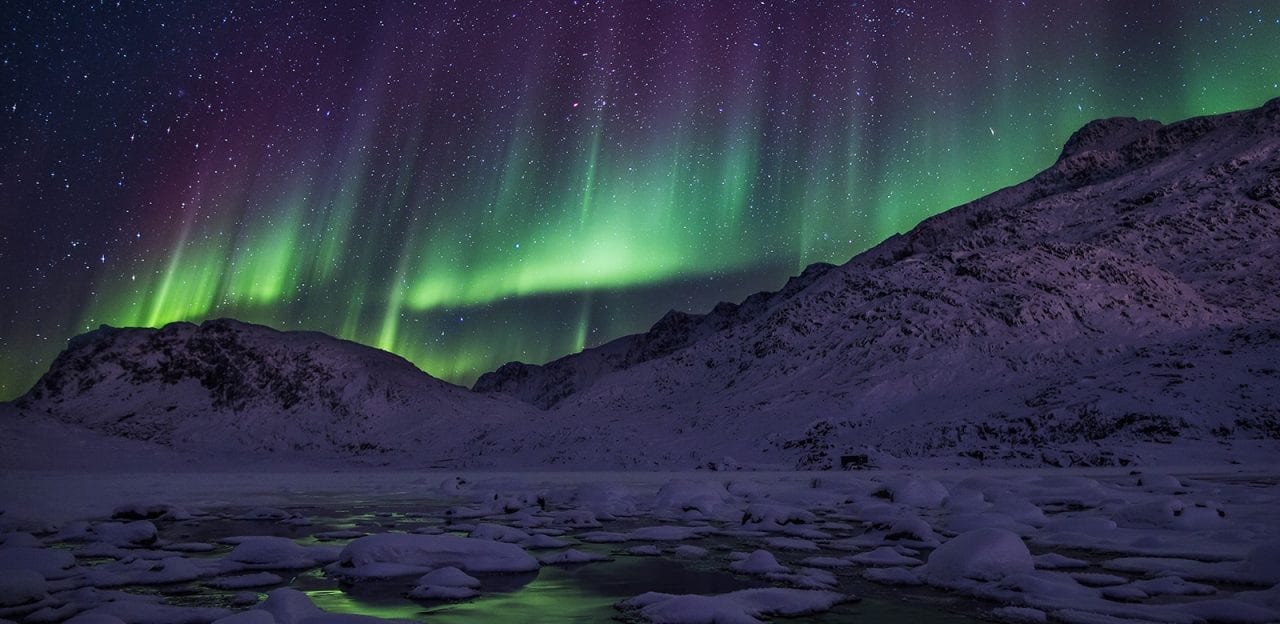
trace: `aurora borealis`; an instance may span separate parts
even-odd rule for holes
[[[1069,133],[1096,117],[1128,115],[1167,121],[1255,106],[1280,94],[1280,4],[1272,2],[983,0],[866,2],[495,2],[481,1],[404,3],[107,2],[6,4],[0,62],[0,295],[0,401],[25,392],[72,336],[100,325],[143,326],[227,316],[287,329],[313,329],[394,351],[436,376],[463,384],[509,360],[540,362],[650,326],[669,308],[697,311],[779,285],[810,262],[840,262],[932,214],[1024,179],[1052,163]]]

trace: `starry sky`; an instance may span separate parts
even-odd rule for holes
[[[221,2],[4,2],[0,67],[0,400],[24,393],[73,335],[104,325],[144,326],[228,316],[281,328],[318,330],[399,353],[433,375],[463,384],[509,360],[541,362],[648,327],[668,309],[699,310],[780,284],[812,261],[840,262],[938,212],[1026,178],[1052,163],[1069,133],[1092,118],[1120,115],[1171,120],[1259,105],[1280,93],[1280,2],[1225,0],[910,0],[762,2],[651,1]]]

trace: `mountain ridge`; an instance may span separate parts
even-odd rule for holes
[[[1169,124],[1118,117],[1088,123],[1070,137],[1056,162],[1030,180],[938,214],[839,265],[814,264],[779,288],[697,314],[671,311],[646,331],[538,366],[512,362],[478,379],[472,390],[424,382],[403,401],[359,404],[344,414],[373,414],[391,423],[381,429],[342,423],[321,428],[320,450],[361,455],[338,440],[353,430],[378,452],[414,455],[413,437],[400,435],[413,426],[439,432],[453,464],[486,467],[523,465],[637,467],[764,465],[832,469],[852,455],[874,464],[930,461],[944,465],[1111,465],[1158,462],[1190,452],[1218,459],[1276,447],[1280,432],[1280,375],[1273,364],[1280,357],[1280,98],[1258,108]],[[43,393],[23,395],[19,408],[76,421]],[[254,395],[255,407],[269,421],[271,407],[324,421],[324,409],[301,410]],[[421,406],[440,400],[451,406],[422,425]],[[309,438],[273,430],[269,440],[305,445]],[[356,384],[352,396],[362,400],[388,388]],[[195,411],[238,422],[195,401]],[[89,426],[109,427],[105,416]]]

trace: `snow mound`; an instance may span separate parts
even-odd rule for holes
[[[216,589],[242,589],[275,585],[283,582],[283,578],[270,572],[260,572],[256,573],[222,577],[207,581],[205,584]]]
[[[516,544],[530,539],[530,534],[515,528],[502,525],[487,523],[480,523],[470,532],[469,537],[474,538]]]
[[[287,538],[270,536],[248,536],[231,539],[237,546],[227,555],[227,560],[246,568],[255,569],[304,569],[333,561],[336,557],[336,549],[328,547],[307,547]]]
[[[1252,583],[1272,585],[1280,583],[1280,542],[1270,542],[1254,547],[1249,553],[1241,568],[1241,574]]]
[[[451,535],[379,534],[356,539],[342,550],[336,563],[328,566],[327,570],[345,577],[384,576],[386,570],[399,569],[398,575],[419,574],[438,568],[452,566],[468,573],[511,573],[536,571],[540,564],[522,548],[513,544]],[[390,563],[393,567],[381,565]]]
[[[756,550],[741,560],[729,564],[729,569],[735,572],[746,574],[761,575],[785,573],[789,572],[789,568],[779,563],[771,552],[764,550]]]
[[[451,565],[428,573],[418,579],[417,584],[407,595],[411,598],[425,600],[465,600],[479,595],[480,581]]]
[[[0,575],[0,607],[7,607],[31,603],[41,600],[47,595],[46,588],[46,580],[43,575],[31,570],[9,570]]]
[[[600,561],[608,561],[609,557],[597,553],[581,551],[574,549],[568,549],[564,551],[550,554],[539,557],[539,561],[544,565],[566,565],[579,564]]]
[[[909,557],[901,554],[891,547],[881,547],[871,551],[850,557],[850,561],[866,566],[912,566],[921,564],[920,560],[913,557]]]
[[[936,480],[914,477],[900,477],[888,480],[885,484],[884,490],[892,501],[905,505],[923,508],[937,508],[942,506],[946,501],[949,495],[947,488]]]
[[[46,548],[26,547],[0,548],[0,574],[7,574],[15,570],[30,570],[38,572],[45,578],[51,580],[64,578],[73,574],[76,563],[75,557],[68,551]]]
[[[65,624],[126,624],[123,620],[110,614],[100,613],[82,613],[66,621]],[[218,620],[219,623],[224,620]]]
[[[1016,534],[1000,528],[985,528],[964,533],[943,544],[930,554],[926,563],[921,569],[923,579],[931,584],[942,586],[967,585],[971,580],[992,581],[1001,579],[1013,574],[1034,572],[1034,560],[1028,548]]]
[[[678,479],[664,484],[655,496],[654,510],[680,515],[695,512],[702,517],[713,516],[732,497],[722,484]]]
[[[849,600],[848,596],[836,592],[779,588],[763,588],[742,590],[720,595],[677,595],[654,592],[646,593],[618,604],[618,608],[653,624],[759,624],[759,617],[776,616],[797,616],[821,613],[842,602]]]

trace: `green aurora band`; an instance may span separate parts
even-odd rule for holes
[[[135,209],[124,219],[137,238],[36,300],[65,320],[64,334],[31,341],[36,325],[11,320],[0,359],[0,399],[24,392],[69,335],[104,325],[153,327],[226,315],[285,329],[315,329],[398,353],[435,376],[464,384],[507,360],[545,361],[648,326],[670,307],[696,311],[773,287],[811,262],[840,262],[933,214],[1025,179],[1052,163],[1070,132],[1097,116],[1129,115],[1166,121],[1256,106],[1280,93],[1280,6],[1167,2],[1160,20],[1099,10],[1072,30],[1069,17],[1047,7],[1030,19],[994,9],[984,20],[953,18],[954,25],[883,21],[884,36],[850,44],[848,32],[863,35],[855,15],[816,15],[772,29],[783,17],[737,23],[732,15],[716,17],[704,39],[688,38],[680,10],[644,26],[623,9],[602,16],[573,36],[548,34],[563,18],[543,17],[529,38],[496,39],[494,57],[473,61],[478,78],[451,74],[452,48],[406,43],[407,35],[353,34],[347,44],[362,49],[327,76],[294,74],[277,86],[234,64],[236,112],[184,125],[177,140],[146,130],[164,171],[119,202]],[[643,37],[667,40],[668,56],[655,56]],[[35,312],[18,303],[15,318]]]

